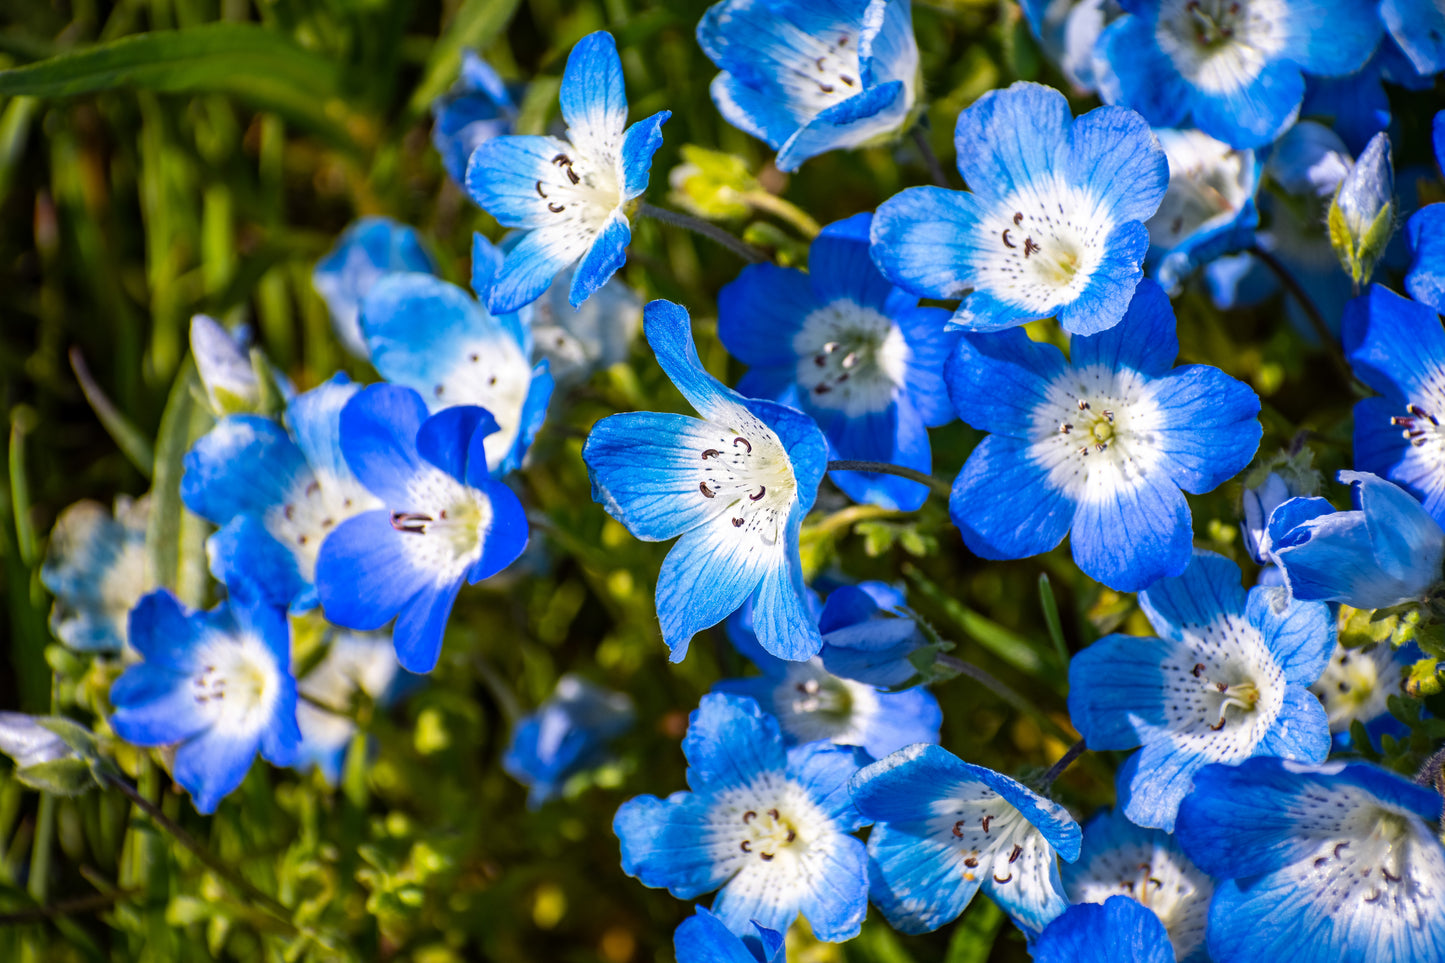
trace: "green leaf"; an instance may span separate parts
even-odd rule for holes
[[[88,763],[84,760],[76,758],[62,758],[17,769],[14,774],[21,783],[33,789],[59,796],[73,796],[82,794],[95,786]]]
[[[183,459],[190,446],[210,425],[211,417],[194,397],[199,384],[194,364],[188,359],[173,385],[161,422],[157,443],[151,499],[151,512],[146,539],[146,548],[155,584],[175,591],[179,584],[179,567],[184,507],[180,498],[180,485]]]
[[[407,114],[413,118],[420,116],[428,110],[432,101],[445,90],[459,74],[463,50],[467,48],[484,49],[506,27],[520,0],[465,0],[447,31],[437,43],[427,64],[424,78],[415,91],[408,105]]]

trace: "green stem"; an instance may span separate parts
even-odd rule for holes
[[[925,164],[935,185],[942,188],[949,188],[946,172],[928,140],[925,131],[921,124],[913,127],[910,133],[913,141],[922,155]]]
[[[992,691],[1017,711],[1031,718],[1050,735],[1068,744],[1073,737],[1043,712],[1030,700],[977,665],[945,654],[938,654],[937,662],[948,669],[973,679]]]
[[[763,251],[742,241],[728,232],[710,223],[683,213],[657,207],[644,201],[638,206],[637,213],[641,216],[650,217],[662,222],[692,231],[725,247],[744,260],[754,263],[764,262],[770,259]]]
[[[1041,786],[1046,791],[1058,777],[1075,761],[1086,751],[1087,747],[1085,741],[1081,739],[1070,746],[1063,756],[1043,774],[1040,780]]]
[[[56,797],[48,792],[40,795],[36,828],[33,843],[27,891],[37,903],[44,904],[47,895],[55,831],[55,817]]]
[[[133,890],[115,890],[108,893],[101,893],[9,913],[0,914],[0,927],[26,924],[51,920],[61,917],[88,913],[103,910],[136,894]]]
[[[827,463],[827,471],[859,471],[882,474],[889,474],[908,479],[928,487],[935,493],[947,497],[951,494],[951,487],[948,483],[921,472],[901,466],[880,462],[857,460],[834,460]]]
[[[771,214],[787,222],[806,238],[810,240],[816,237],[822,230],[817,221],[795,205],[778,196],[762,190],[748,191],[743,197],[745,202],[759,211]]]

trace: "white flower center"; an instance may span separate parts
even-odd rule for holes
[[[272,652],[261,639],[249,634],[217,634],[206,638],[196,656],[197,669],[191,679],[190,692],[201,714],[228,733],[243,736],[259,732],[269,724],[281,685],[281,675]]]
[[[823,668],[821,660],[815,657],[807,662],[789,664],[786,673],[773,690],[772,709],[784,731],[800,742],[826,740],[841,745],[861,746],[865,737],[865,731],[878,709],[877,692],[871,686],[833,676]]]
[[[1415,448],[1422,449],[1422,453],[1435,467],[1445,470],[1445,427],[1441,426],[1438,416],[1418,403],[1412,402],[1406,406],[1406,414],[1390,417],[1391,424],[1400,427],[1402,435]],[[1426,399],[1428,404],[1436,410],[1441,410],[1444,392],[1438,384],[1432,384],[1428,394],[1435,396]]]
[[[497,422],[498,430],[484,439],[489,469],[495,469],[512,449],[519,431],[521,415],[532,381],[531,367],[516,344],[508,337],[496,337],[473,345],[472,349],[463,354],[432,388],[433,410],[456,405],[476,405],[487,409]]]
[[[713,433],[693,437],[694,442],[701,444],[697,469],[699,493],[717,506],[716,514],[726,513],[733,527],[770,545],[777,545],[783,537],[789,513],[796,499],[797,486],[788,454],[777,435],[750,412],[740,406],[734,410],[737,427],[708,423]]]
[[[718,794],[709,815],[707,835],[704,841],[716,863],[725,864],[731,873],[764,867],[770,872],[785,877],[806,876],[809,864],[816,861],[822,850],[832,848],[827,838],[833,834],[833,824],[805,790],[779,773],[764,773],[747,786]]]
[[[284,503],[269,509],[264,519],[265,528],[294,554],[300,575],[307,582],[313,582],[316,560],[322,541],[337,524],[359,513],[380,506],[380,501],[353,479],[341,480],[327,472],[319,472],[313,475],[303,476]]]
[[[1165,727],[1177,747],[1219,762],[1236,762],[1249,757],[1276,719],[1282,707],[1286,685],[1281,668],[1268,649],[1259,630],[1239,616],[1227,615],[1207,624],[1182,626],[1183,642],[1175,647],[1161,667],[1171,697],[1165,707]]]
[[[1247,86],[1282,49],[1286,39],[1283,21],[1287,15],[1285,0],[1164,0],[1160,8],[1155,34],[1156,42],[1187,82],[1208,93],[1229,93]]]
[[[1169,163],[1169,186],[1158,211],[1147,223],[1152,243],[1166,249],[1173,249],[1184,239],[1216,223],[1225,223],[1236,215],[1251,195],[1253,184],[1253,152],[1235,150],[1197,130],[1158,132]]]
[[[449,475],[437,469],[432,469],[413,479],[409,485],[409,509],[391,511],[392,527],[410,536],[403,543],[415,569],[434,573],[437,582],[450,582],[460,577],[481,554],[484,540],[491,525],[493,514],[489,500],[483,492],[461,484]]]
[[[1212,880],[1189,862],[1173,847],[1145,840],[1137,840],[1097,853],[1086,866],[1077,868],[1068,881],[1068,895],[1071,902],[1102,903],[1114,895],[1127,895],[1152,910],[1166,927],[1177,959],[1185,959],[1204,942],[1209,903],[1213,892]]]
[[[978,285],[1043,317],[1073,302],[1086,289],[1103,258],[1105,243],[1114,224],[1100,203],[1086,191],[1051,177],[1041,177],[1010,196],[981,222],[991,233],[974,268],[985,282]]]
[[[1041,867],[1045,864],[1052,866],[1053,852],[1045,839],[1021,812],[990,788],[980,783],[959,784],[954,795],[935,801],[929,824],[934,838],[953,841],[961,858],[960,869],[966,882],[991,879],[996,886],[1016,885],[1031,888]]]
[[[548,164],[538,169],[535,187],[539,203],[551,216],[539,226],[551,228],[563,226],[563,233],[573,237],[594,238],[622,200],[619,170],[621,163],[620,144],[589,145],[589,150],[557,139],[558,150]]]
[[[1158,433],[1163,419],[1143,377],[1132,370],[1113,370],[1100,364],[1081,369],[1069,369],[1047,388],[1047,400],[1033,411],[1031,454],[1036,462],[1049,469],[1051,486],[1078,500],[1099,501],[1111,500],[1119,489],[1137,486],[1162,460]]]
[[[1325,707],[1331,733],[1347,731],[1354,720],[1366,722],[1386,712],[1388,696],[1401,693],[1402,674],[1400,665],[1394,658],[1394,650],[1389,644],[1377,644],[1363,649],[1348,649],[1338,644],[1324,672],[1310,689]]]
[[[793,339],[793,348],[798,357],[796,379],[814,405],[821,409],[840,410],[850,418],[885,409],[893,401],[896,390],[903,385],[909,351],[900,328],[882,313],[846,299],[840,299],[810,313]]]
[[[857,48],[857,32],[843,29],[834,35],[820,37],[801,31],[781,19],[776,23],[785,45],[800,56],[792,68],[778,77],[792,101],[805,115],[811,116],[862,91],[860,63]]]

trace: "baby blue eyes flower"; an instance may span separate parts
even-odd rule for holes
[[[1055,853],[1072,862],[1079,854],[1081,830],[1065,809],[1005,776],[962,761],[937,745],[916,745],[898,751],[860,771],[850,784],[856,806],[867,820],[875,822],[868,841],[870,897],[894,928],[909,934],[931,931],[957,919],[980,888],[1023,928],[1035,934],[1066,908]]]
[[[88,500],[75,503],[62,511],[56,520],[40,575],[42,582],[55,598],[49,621],[51,630],[62,643],[75,650],[118,653],[126,647],[128,613],[151,585],[145,542],[149,513],[149,501],[117,496],[113,515],[98,503]]]
[[[1180,808],[1178,842],[1201,869],[1220,880],[1209,912],[1208,949],[1216,963],[1258,963],[1282,959],[1425,963],[1438,960],[1445,941],[1445,850],[1436,834],[1442,803],[1441,795],[1372,765],[1360,763],[1307,767],[1274,758],[1251,759],[1236,767],[1213,765],[1199,772],[1195,790]]]
[[[436,273],[436,266],[413,229],[386,218],[370,217],[358,220],[343,233],[329,254],[318,263],[313,273],[313,285],[327,303],[335,332],[348,351],[359,358],[368,358],[368,352],[359,323],[360,305],[370,288],[383,276],[396,272]]]
[[[1423,657],[1423,653],[1413,644],[1398,646],[1385,642],[1358,648],[1346,648],[1338,643],[1324,672],[1310,688],[1325,708],[1334,748],[1338,750],[1350,750],[1354,745],[1351,727],[1356,720],[1363,725],[1371,744],[1378,747],[1384,734],[1399,738],[1409,735],[1409,727],[1388,711],[1388,697],[1404,695],[1403,685],[1411,663]]]
[[[661,126],[671,115],[665,110],[626,128],[627,106],[621,65],[612,35],[600,31],[582,38],[569,55],[561,87],[561,109],[568,126],[567,140],[549,136],[501,136],[485,142],[471,155],[465,185],[473,199],[504,226],[527,231],[509,251],[491,290],[485,296],[494,315],[510,314],[539,297],[562,269],[577,262],[569,299],[574,308],[602,286],[623,263],[631,234],[628,213],[647,186],[652,157],[662,141]]]
[[[1237,150],[1197,130],[1164,130],[1155,131],[1169,162],[1169,187],[1156,213],[1147,222],[1151,244],[1151,256],[1157,260],[1156,276],[1164,289],[1175,292],[1194,268],[1219,256],[1250,246],[1259,217],[1254,198],[1261,170],[1252,150]]]
[[[873,265],[868,252],[871,215],[864,213],[827,226],[811,245],[808,273],[769,264],[750,265],[719,294],[718,336],[731,354],[752,367],[739,384],[739,392],[799,407],[818,422],[828,439],[833,457],[899,464],[928,474],[932,469],[927,429],[953,420],[942,378],[943,365],[958,336],[945,332],[946,311],[918,306],[916,297],[889,284]],[[851,498],[909,511],[920,508],[928,493],[924,486],[895,476],[840,471],[831,477]]]
[[[1150,241],[1144,223],[1157,211],[1170,179],[1165,155],[1143,118],[1123,108],[1103,107],[1075,119],[1062,93],[1022,81],[1003,91],[990,91],[959,115],[955,137],[958,165],[972,193],[929,187],[909,188],[881,205],[872,224],[873,257],[885,277],[919,296],[963,300],[950,323],[963,331],[993,331],[1056,315],[1064,328],[1076,334],[1091,334],[1111,328],[1121,320],[1142,274],[1141,265]]]
[[[130,644],[144,661],[127,669],[110,688],[110,699],[115,711],[109,723],[119,737],[138,746],[176,746],[172,777],[191,794],[198,812],[212,813],[221,799],[240,785],[258,751],[276,766],[292,765],[300,738],[296,720],[297,692],[290,666],[290,632],[284,609],[262,602],[235,598],[211,611],[187,612],[168,591],[160,590],[144,597],[130,615]]]
[[[1435,0],[1381,0],[1380,15],[1388,31],[1415,69],[1422,75],[1433,75],[1445,69],[1445,9]]]
[[[674,946],[677,963],[785,963],[785,945],[782,935],[775,931],[754,924],[752,933],[745,939],[734,933],[704,907],[698,906],[694,915],[679,925],[674,935]]]
[[[699,46],[722,71],[711,84],[712,98],[726,121],[762,140],[778,151],[775,163],[779,171],[794,171],[807,159],[833,149],[857,147],[899,132],[911,116],[919,83],[918,51],[913,34],[910,0],[855,0],[823,5],[795,0],[725,0],[708,8],[696,30]]]
[[[1256,755],[1272,755],[1308,762],[1323,762],[1331,746],[1326,718],[1318,700],[1306,690],[1323,672],[1336,641],[1335,620],[1326,604],[1288,600],[1279,588],[1242,589],[1237,565],[1219,556],[1200,552],[1180,577],[1160,580],[1139,594],[1140,604],[1160,638],[1109,635],[1076,655],[1070,664],[1069,716],[1092,750],[1143,748],[1126,763],[1119,780],[1129,786],[1121,801],[1124,812],[1139,825],[1172,831],[1180,802],[1189,793],[1194,773],[1211,762],[1235,762]]]
[[[868,884],[863,843],[848,834],[867,824],[849,799],[848,782],[862,762],[856,750],[817,742],[786,749],[775,720],[761,712],[754,700],[723,694],[708,694],[693,715],[682,747],[689,764],[687,780],[692,792],[676,792],[664,800],[650,795],[633,798],[621,806],[612,825],[621,843],[623,870],[650,887],[664,887],[680,899],[693,899],[722,886],[711,912],[734,933],[746,937],[756,934],[755,925],[783,934],[800,913],[807,919],[818,940],[842,942],[858,935],[867,909]]]
[[[431,108],[434,120],[432,140],[448,173],[457,184],[464,184],[468,161],[477,147],[496,137],[511,134],[518,114],[517,102],[523,90],[510,88],[489,64],[473,50],[464,50],[460,77],[450,91],[435,101]]]
[[[662,369],[702,417],[636,411],[607,417],[594,426],[583,448],[596,500],[638,538],[655,542],[682,536],[664,560],[655,594],[663,637],[674,661],[681,661],[694,634],[724,619],[752,597],[754,629],[764,649],[781,659],[804,660],[819,652],[821,636],[809,609],[799,553],[799,534],[804,516],[812,505],[827,462],[827,443],[811,418],[770,401],[747,399],[720,384],[703,369],[694,345],[687,311],[674,303],[654,300],[644,311],[644,333]]]
[[[1247,466],[1260,441],[1259,400],[1251,389],[1215,368],[1198,365],[1170,369],[1179,348],[1169,300],[1153,281],[1142,282],[1122,323],[1099,335],[1073,338],[1069,363],[1053,345],[1032,342],[1021,330],[964,336],[946,371],[950,395],[963,421],[990,434],[974,450],[954,484],[949,511],[968,548],[983,558],[1012,560],[1049,551],[1071,532],[1073,559],[1086,574],[1119,591],[1136,591],[1165,576],[1180,574],[1188,564],[1193,543],[1189,509],[1181,489],[1196,494],[1209,491]]]
[[[631,728],[634,720],[632,701],[624,694],[602,688],[579,676],[568,674],[559,679],[552,695],[537,711],[519,722],[502,762],[507,772],[529,788],[528,805],[534,808],[562,793],[565,783],[570,777],[599,762],[609,741]]]
[[[1034,963],[1174,963],[1176,957],[1164,928],[1157,917],[1149,909],[1126,897],[1114,896],[1101,903],[1088,903],[1072,906],[1045,928],[1029,949]]]

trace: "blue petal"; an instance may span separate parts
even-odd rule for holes
[[[1196,752],[1181,748],[1171,738],[1147,744],[1130,758],[1119,775],[1121,781],[1127,780],[1129,790],[1126,798],[1120,798],[1120,804],[1130,820],[1141,826],[1173,832],[1180,804],[1192,792],[1194,774],[1211,760]]]
[[[955,482],[949,500],[950,516],[970,550],[981,558],[996,559],[1022,558],[1048,551],[1060,544],[1081,508],[1062,490],[1050,486],[1049,471],[1032,459],[1030,441],[989,434],[975,448]]]
[[[828,107],[811,118],[783,143],[774,161],[779,171],[794,172],[805,160],[835,148],[856,146],[897,128],[907,112],[909,95],[908,89],[902,81],[894,80],[868,87],[849,98]]]
[[[398,663],[407,671],[420,674],[430,672],[437,664],[447,622],[460,587],[460,581],[426,583],[401,605],[392,634]]]
[[[808,921],[816,938],[825,942],[841,943],[858,936],[867,911],[869,890],[866,851],[863,843],[854,837],[839,835],[833,838],[834,846],[823,854],[810,860],[809,884],[800,895],[799,910]]]
[[[411,500],[410,483],[415,477],[432,470],[417,452],[415,441],[419,429],[428,416],[425,404],[415,390],[393,385],[379,384],[369,386],[356,394],[343,408],[340,419],[342,446],[348,465],[361,483],[385,502],[394,506],[404,506]]]
[[[388,273],[400,271],[435,272],[436,266],[413,229],[385,218],[362,218],[344,232],[329,255],[318,263],[313,274],[313,285],[327,303],[335,330],[348,350],[362,358],[366,357],[366,348],[358,323],[358,313],[361,302],[376,280]]]
[[[972,194],[933,187],[913,187],[900,192],[880,205],[874,217],[871,231],[872,257],[879,270],[891,281],[920,296],[939,298],[958,298],[974,284],[973,264],[980,247],[978,226],[986,206]]]
[[[686,309],[672,302],[658,299],[648,303],[644,309],[644,335],[655,354],[659,365],[690,404],[706,419],[719,421],[726,420],[722,412],[727,403],[739,400],[736,395],[707,373],[698,356],[692,334],[690,319]]]
[[[1124,316],[1143,277],[1142,265],[1149,248],[1148,230],[1142,222],[1126,221],[1114,226],[1104,243],[1104,254],[1083,291],[1071,302],[1058,311],[1058,320],[1065,329],[1076,335],[1091,335],[1115,326]]]
[[[617,142],[625,127],[628,109],[621,63],[613,37],[605,31],[596,31],[580,39],[571,50],[564,71],[560,94],[561,111],[571,140],[585,151],[599,158],[615,155]]]
[[[1065,182],[1081,187],[1108,205],[1109,214],[1116,219],[1146,221],[1157,211],[1169,184],[1169,164],[1162,148],[1142,116],[1124,107],[1105,106],[1091,111],[1078,118],[1068,131],[1067,156],[1063,176]]]
[[[444,409],[422,423],[415,436],[415,447],[420,457],[461,483],[468,484],[469,449],[476,443],[478,435],[484,437],[497,431],[498,427],[491,413],[480,407],[464,405]],[[483,473],[485,478],[485,458],[481,458]]]
[[[809,250],[808,276],[818,305],[827,304],[842,298],[887,314],[886,306],[893,289],[874,264],[869,252],[872,214],[865,212],[827,225],[813,241]]]
[[[217,725],[180,746],[176,752],[172,769],[173,779],[190,793],[196,809],[205,816],[211,814],[223,798],[240,786],[254,760],[258,747],[256,735],[232,735]]]
[[[1172,370],[1153,383],[1153,398],[1163,423],[1156,435],[1158,451],[1168,458],[1166,469],[1175,484],[1194,495],[1210,491],[1244,469],[1257,451],[1263,428],[1258,419],[1261,401],[1249,386],[1208,365],[1189,365]]]
[[[758,963],[757,959],[741,938],[733,933],[704,907],[698,906],[694,916],[689,917],[680,924],[674,934],[674,950],[678,963]],[[777,935],[773,930],[766,931]]]
[[[696,633],[722,621],[758,588],[770,571],[787,564],[784,546],[769,546],[753,536],[751,529],[736,529],[727,516],[717,516],[683,535],[669,553],[660,570],[655,596],[663,638],[671,651],[670,661],[680,661],[686,654],[688,643]],[[784,601],[787,595],[774,583],[768,598]],[[784,618],[795,613],[786,609]]]
[[[520,228],[540,228],[553,222],[556,216],[547,210],[546,200],[537,193],[537,181],[548,181],[553,170],[552,159],[573,149],[569,143],[556,137],[514,135],[492,139],[478,147],[472,155],[467,168],[465,186],[472,199],[505,227]],[[493,306],[494,313],[509,313]],[[494,298],[488,297],[489,303],[495,305]]]
[[[1045,928],[1030,948],[1034,963],[1173,963],[1175,955],[1164,925],[1153,911],[1129,896],[1112,896],[1103,903],[1084,903],[1072,906]]]
[[[787,750],[787,767],[790,778],[807,793],[811,800],[839,831],[850,832],[869,824],[870,820],[864,817],[855,806],[850,789],[850,781],[861,768],[872,761],[867,754],[854,747],[834,745],[816,740]]]
[[[569,295],[569,302],[574,309],[603,286],[626,261],[626,251],[631,235],[628,219],[619,208],[613,212],[579,262],[573,277]]]
[[[634,124],[626,130],[622,144],[620,161],[623,173],[621,188],[621,199],[625,202],[642,195],[648,186],[653,155],[663,142],[661,127],[671,116],[671,111],[663,110]]]
[[[1155,630],[1163,637],[1176,642],[1185,642],[1224,618],[1245,616],[1250,601],[1241,583],[1240,569],[1233,561],[1211,552],[1195,552],[1186,569],[1177,577],[1162,579],[1140,593],[1139,603]]]
[[[779,97],[774,89],[761,89],[750,86],[733,74],[724,72],[717,74],[710,85],[710,93],[719,112],[728,123],[778,149],[797,130],[805,118],[800,115],[798,105]],[[706,21],[706,13],[699,29]],[[717,8],[716,3],[709,11]]]
[[[625,802],[618,810],[612,827],[621,844],[621,863],[623,871],[651,887],[665,888],[680,899],[693,899],[716,888],[726,881],[731,867],[716,860],[705,842],[710,829],[711,800],[690,792],[678,792],[663,800],[653,796],[639,796]]]
[[[1293,598],[1308,600],[1341,601],[1363,608],[1389,607],[1411,599],[1414,586],[1403,584],[1382,572],[1374,561],[1367,525],[1362,512],[1338,512],[1308,521],[1285,532],[1283,541],[1275,540],[1274,553]]]
[[[827,434],[839,458],[889,463],[930,474],[932,463],[928,434],[917,412],[909,402],[892,403],[888,408],[853,418],[838,417],[828,425]],[[831,479],[854,501],[872,503],[896,510],[917,511],[930,493],[925,485],[897,476],[874,473],[830,472]]]
[[[316,605],[315,593],[300,574],[296,557],[288,547],[281,545],[256,516],[244,515],[235,517],[207,540],[207,552],[211,574],[225,585],[231,593],[265,599],[276,605],[289,606],[295,602],[298,610]]]
[[[1266,64],[1248,84],[1230,91],[1205,92],[1196,87],[1192,107],[1193,120],[1200,130],[1236,148],[1258,148],[1268,146],[1295,121],[1304,95],[1304,81],[1299,68],[1289,61],[1276,61]]]
[[[1126,15],[1110,23],[1100,35],[1095,47],[1097,58],[1110,69],[1096,70],[1100,95],[1106,103],[1123,105],[1138,111],[1153,127],[1177,127],[1185,117],[1191,101],[1191,91],[1168,56],[1161,50],[1155,37],[1154,11],[1152,16]]]
[[[1280,598],[1278,593],[1265,588],[1250,589],[1247,606],[1249,622],[1260,630],[1266,645],[1283,672],[1285,681],[1293,685],[1309,685],[1316,681],[1327,666],[1335,646],[1337,621],[1329,606],[1323,603]]]
[[[1379,475],[1401,486],[1419,499],[1431,517],[1445,518],[1445,475],[1434,446],[1416,446],[1392,419],[1401,416],[1405,403],[1378,397],[1363,399],[1355,405],[1353,416],[1354,467],[1358,470]]]
[[[787,757],[777,720],[764,713],[754,699],[724,694],[703,695],[697,710],[690,715],[688,730],[681,745],[688,762],[687,784],[697,793],[714,793],[747,787],[765,773],[783,774],[787,767]]]
[[[202,613],[188,613],[168,589],[158,589],[142,597],[129,614],[128,637],[131,647],[141,654],[147,665],[187,672],[192,668],[196,641],[211,631],[209,620]]]
[[[1310,763],[1323,763],[1331,750],[1328,718],[1318,698],[1301,686],[1289,686],[1285,690],[1278,718],[1262,735],[1254,749],[1257,755],[1276,757]]]
[[[998,199],[1030,186],[1037,180],[1050,176],[1063,159],[1073,118],[1066,99],[1057,90],[1034,83],[1018,82],[1005,90],[991,90],[960,113],[955,130],[955,143],[959,169],[972,192]]]
[[[1134,484],[1099,493],[1099,498],[1080,500],[1074,516],[1071,537],[1074,560],[1087,575],[1118,591],[1138,591],[1160,578],[1180,574],[1189,563],[1192,547],[1192,526],[1187,502],[1173,482],[1154,474],[1140,476]]]
[[[1352,367],[1361,379],[1401,407],[1410,402],[1427,402],[1445,385],[1445,331],[1435,310],[1423,304],[1408,300],[1378,284],[1370,286],[1363,296],[1351,300],[1345,308],[1342,325],[1343,344]]]
[[[109,721],[112,728],[121,739],[138,746],[159,746],[173,744],[192,737],[211,725],[212,719],[201,713],[194,693],[193,676],[144,663],[129,667],[111,686],[109,696],[114,712]]]
[[[237,415],[223,419],[196,443],[184,459],[184,472],[181,482],[181,497],[190,510],[216,524],[223,525],[240,513],[262,514],[271,507],[283,504],[300,481],[312,475],[301,451],[282,427],[270,419],[253,415]]]
[[[802,514],[796,513],[786,530],[783,560],[764,571],[753,596],[753,626],[759,643],[771,656],[790,661],[801,661],[816,655],[823,644],[809,605],[810,597],[803,579],[798,543]],[[723,527],[715,521],[711,526],[718,531]]]
[[[473,485],[484,492],[490,504],[492,519],[483,537],[482,553],[469,569],[466,577],[469,584],[475,584],[503,570],[519,557],[526,547],[529,537],[529,527],[525,511],[517,495],[504,482],[490,480],[482,484]]]
[[[1445,68],[1445,12],[1432,0],[1383,0],[1380,6],[1380,16],[1391,34],[1416,70],[1423,74],[1435,74]]]
[[[512,447],[496,466],[495,473],[501,477],[519,468],[531,444],[545,421],[550,401],[555,389],[556,382],[551,372],[549,360],[543,358],[532,368],[532,380],[518,416],[518,427],[516,439]]]
[[[1093,750],[1125,750],[1137,747],[1145,738],[1166,727],[1168,720],[1166,706],[1170,699],[1162,666],[1176,650],[1174,645],[1162,639],[1110,634],[1074,656],[1069,665],[1068,709],[1072,723]]]
[[[735,280],[724,286],[718,296],[718,337],[730,354],[745,364],[755,366],[788,365],[790,379],[798,356],[792,345],[793,338],[807,317],[824,303],[815,297],[809,275],[795,269],[780,267],[771,263],[747,265]]]
[[[398,531],[392,526],[389,511],[380,510],[361,513],[343,522],[328,535],[319,552],[316,570],[317,593],[327,619],[345,627],[366,630],[378,629],[398,614],[411,598],[434,582],[438,574],[416,567],[402,539],[423,537]]]
[[[1377,10],[1380,5],[1370,0],[1295,0],[1287,6],[1287,16],[1283,18],[1284,55],[1308,73],[1324,76],[1337,76],[1354,73],[1364,67],[1375,51],[1381,32],[1381,19]],[[1321,25],[1327,23],[1330,29],[1321,29]]]
[[[1071,365],[1077,370],[1097,364],[1111,371],[1130,370],[1156,377],[1170,371],[1179,350],[1174,312],[1167,296],[1161,287],[1152,280],[1144,279],[1136,287],[1126,313],[1116,326],[1096,334],[1072,339],[1070,346]],[[1045,374],[1043,380],[1053,381],[1053,375]]]
[[[329,474],[333,479],[346,480],[351,478],[351,472],[345,461],[340,442],[340,411],[361,387],[351,382],[344,373],[339,373],[319,386],[296,396],[287,407],[285,420],[297,446],[314,472]]]
[[[937,427],[951,422],[957,415],[950,401],[945,379],[945,365],[961,337],[961,333],[945,330],[949,315],[943,309],[928,307],[894,308],[892,316],[902,331],[909,350],[904,391],[927,427]]]
[[[1049,385],[1064,375],[1067,365],[1059,349],[1050,344],[1032,341],[1020,328],[991,333],[962,335],[943,372],[953,405],[964,422],[977,429],[1024,439],[1031,433],[1035,412],[1049,401]],[[1075,351],[1087,350],[1092,339],[1077,339]]]
[[[487,308],[495,317],[511,314],[530,304],[544,293],[559,273],[586,253],[593,239],[590,235],[574,232],[566,225],[549,224],[524,235],[508,252],[502,268],[488,295]]]

